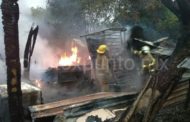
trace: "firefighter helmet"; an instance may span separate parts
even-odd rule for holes
[[[107,45],[103,44],[99,46],[97,50],[97,53],[102,54],[104,54],[108,48],[107,49]]]
[[[149,53],[150,51],[150,47],[148,46],[144,46],[143,45],[142,50],[144,53]]]

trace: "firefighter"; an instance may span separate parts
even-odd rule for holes
[[[110,76],[109,63],[109,59],[107,53],[108,49],[107,45],[103,44],[99,46],[97,50],[96,65],[96,78],[98,82],[98,84],[100,87],[102,92],[106,92],[109,91],[109,84]]]
[[[148,46],[143,46],[141,50],[142,51],[134,51],[134,54],[139,55],[141,57],[142,61],[142,65],[143,73],[153,73],[155,71],[156,65],[156,61],[154,57],[152,55],[150,51],[150,47]]]

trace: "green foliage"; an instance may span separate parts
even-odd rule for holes
[[[94,0],[96,1],[92,0],[87,4],[88,3],[84,3],[87,5],[85,9],[87,11],[86,15],[89,15],[90,20],[89,18],[88,22],[101,24],[106,25],[114,25],[114,23],[118,23],[122,25],[131,24],[139,24],[144,25],[148,27],[150,27],[160,32],[160,33],[165,32],[169,33],[171,35],[176,35],[173,33],[177,33],[176,31],[178,27],[178,22],[177,17],[166,8],[165,7],[160,1],[154,0]],[[83,0],[84,1],[82,2],[87,1],[89,0]]]
[[[85,17],[86,17],[86,22],[89,24],[96,25],[107,24],[111,24],[114,18],[115,13],[115,9],[116,9],[118,5],[117,1],[119,0],[80,0],[82,1],[82,5]]]
[[[163,19],[161,19],[157,25],[158,25],[158,29],[162,31],[167,30],[171,30],[171,31],[175,29],[179,26],[179,21],[177,17],[167,9],[165,9],[163,17]]]
[[[85,30],[86,32],[96,30],[96,27],[104,25],[108,26],[134,24],[139,24],[147,26],[152,28],[161,32],[165,31],[165,32],[169,31],[169,33],[174,33],[174,29],[178,28],[178,21],[175,15],[172,14],[169,10],[164,7],[160,1],[154,0],[49,0],[48,5],[46,11],[41,8],[34,9],[34,8],[31,9],[34,16],[38,18],[45,16],[47,23],[57,29],[60,34],[61,31],[61,35],[67,35],[71,33],[77,33],[78,30]]]

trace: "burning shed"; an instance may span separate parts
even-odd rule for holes
[[[80,43],[79,45],[79,40],[81,44],[82,43],[81,40],[75,39],[74,38],[68,47],[70,49],[65,50],[61,55],[58,65],[57,69],[58,73],[58,82],[61,83],[65,83],[78,81],[85,80],[85,78],[86,78],[90,79],[91,75],[90,60],[89,55],[88,55],[86,47],[82,47]],[[84,53],[85,52],[87,53]]]
[[[94,65],[94,61],[96,57],[96,50],[100,44],[107,44],[110,48],[109,52],[110,56],[112,56],[116,55],[120,52],[122,52],[117,50],[122,48],[121,47],[125,40],[125,34],[126,28],[108,28],[110,29],[106,29],[98,32],[92,33],[86,35],[80,36],[83,37],[86,39],[87,43],[91,58],[93,62]]]
[[[118,72],[118,60],[117,62],[118,56],[121,56],[123,50],[122,50],[125,44],[124,43],[126,40],[125,34],[126,30],[126,28],[110,28],[98,32],[92,33],[82,36],[80,37],[84,37],[86,40],[89,52],[91,57],[93,69],[95,72],[95,61],[97,53],[96,51],[100,44],[105,44],[107,45],[109,49],[108,53],[108,57],[113,60],[110,60],[109,63],[110,69],[112,73],[112,76],[115,81],[119,78],[122,73],[121,72],[117,73],[115,72]],[[116,64],[113,67],[113,65],[115,62]]]

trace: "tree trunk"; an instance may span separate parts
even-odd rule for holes
[[[22,97],[20,73],[21,73],[20,66],[19,51],[19,47],[18,28],[19,12],[19,8],[17,2],[17,0],[3,0],[2,3],[1,7],[2,9],[2,16],[4,28],[4,36],[5,50],[6,56],[7,74],[7,78],[8,96],[9,110],[10,114],[10,118],[11,122],[23,122],[23,114]]]
[[[128,113],[126,114],[124,121],[127,122],[140,121],[147,122],[151,122],[153,121],[156,114],[158,112],[176,84],[181,78],[182,75],[185,71],[185,69],[179,69],[178,70],[177,65],[187,57],[190,56],[190,20],[190,1],[186,0],[177,0],[174,2],[171,0],[162,0],[162,3],[172,11],[178,17],[182,24],[181,27],[181,36],[178,40],[178,42],[176,48],[173,53],[168,62],[167,61],[168,70],[163,70],[158,72],[158,74],[154,75],[151,79],[151,85],[149,85],[149,87],[145,89],[145,91],[135,108],[136,108],[134,112],[131,108]],[[127,114],[129,113],[131,113],[132,110],[134,114]]]

